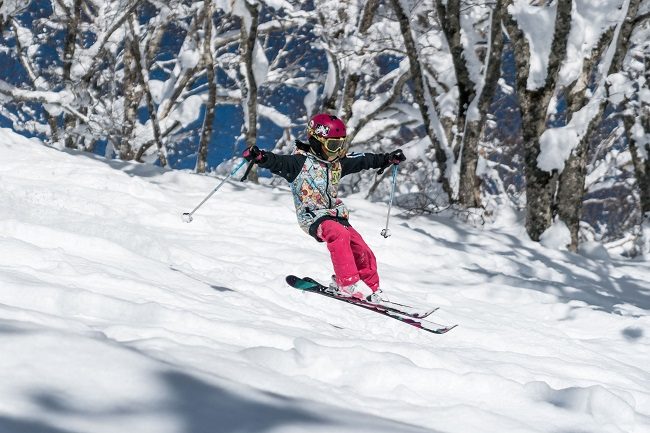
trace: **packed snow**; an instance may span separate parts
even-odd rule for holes
[[[384,291],[395,300],[440,308],[432,320],[460,326],[443,335],[431,334],[352,305],[295,290],[285,285],[284,276],[293,273],[328,280],[331,270],[326,247],[305,235],[297,226],[289,190],[283,182],[256,185],[229,180],[195,215],[190,225],[182,222],[181,213],[191,211],[222,178],[109,160],[79,152],[60,151],[0,129],[0,396],[0,433],[10,433],[389,432],[534,432],[647,433],[650,429],[650,262],[622,259],[591,243],[580,255],[548,248],[528,240],[518,214],[502,210],[493,223],[475,228],[448,216],[406,218],[396,209],[391,221],[392,238],[380,237],[388,204],[367,202],[361,194],[344,198],[352,211],[351,221],[376,252]]]

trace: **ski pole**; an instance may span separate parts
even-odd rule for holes
[[[388,212],[386,222],[386,227],[381,231],[381,235],[385,238],[387,238],[391,235],[388,227],[389,225],[390,214],[392,206],[396,185],[396,177],[398,169],[398,165],[396,163],[392,168],[392,185],[390,197],[389,204]]]
[[[243,159],[219,184],[194,208],[191,212],[182,214],[182,218],[183,222],[188,223],[192,222],[193,219],[192,216],[211,196],[219,190],[221,186],[237,172],[247,161]]]

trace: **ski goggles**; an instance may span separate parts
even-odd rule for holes
[[[324,139],[326,140],[323,144],[325,151],[332,154],[336,153],[339,154],[347,148],[346,137],[340,138],[334,138]]]
[[[340,154],[344,153],[347,149],[347,142],[346,137],[332,138],[327,138],[314,135],[314,137],[323,145],[323,150],[329,154]]]

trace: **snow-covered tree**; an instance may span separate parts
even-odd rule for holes
[[[642,252],[646,254],[650,253],[650,1],[643,2],[637,16],[631,24],[634,29],[630,40],[631,48],[625,61],[624,71],[610,78],[612,89],[609,96],[613,103],[620,102],[624,105],[623,120],[625,133],[634,170],[639,197],[639,205],[642,221],[641,235],[639,244]]]
[[[390,0],[399,24],[410,67],[413,97],[418,107],[431,148],[428,156],[437,163],[438,179],[450,202],[460,202],[463,206],[476,207],[481,205],[479,182],[476,171],[479,158],[479,142],[499,78],[503,45],[502,20],[505,9],[505,1],[485,2],[450,0],[445,2],[436,0],[433,4],[400,0]]]
[[[629,39],[639,6],[640,0],[612,0],[599,3],[593,15],[594,5],[585,1],[558,0],[549,4],[530,4],[526,1],[510,0],[508,28],[515,50],[518,95],[522,117],[525,146],[527,213],[526,227],[531,238],[538,240],[555,220],[568,226],[571,236],[569,243],[572,249],[577,248],[588,148],[591,136],[601,121],[606,105],[609,85],[606,77],[622,69],[622,60],[627,52]],[[540,20],[552,24],[553,32],[539,25]]]

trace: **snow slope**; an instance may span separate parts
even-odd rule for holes
[[[179,215],[190,210],[219,182],[216,178],[106,160],[86,154],[57,151],[0,129],[0,433],[18,433],[381,432],[609,432],[646,433],[650,431],[650,262],[611,259],[596,248],[586,249],[592,258],[548,249],[529,241],[514,215],[502,215],[498,223],[478,230],[445,218],[391,219],[392,238],[380,237],[387,206],[348,196],[354,224],[377,253],[384,290],[397,299],[443,307],[435,319],[460,326],[444,336],[430,334],[353,306],[291,289],[283,283],[286,273],[306,274],[325,280],[331,272],[326,248],[303,234],[296,224],[288,188],[229,182],[185,225]]]

